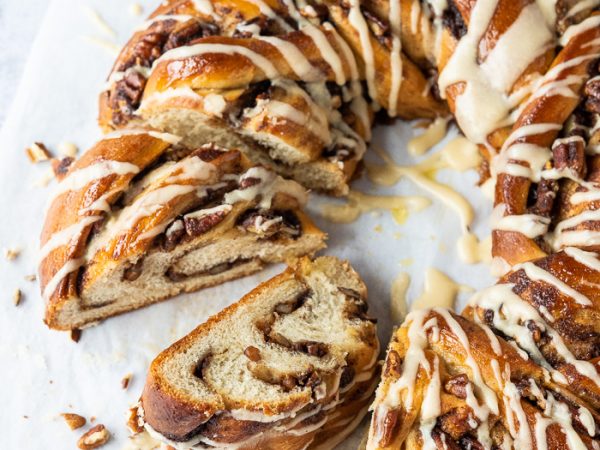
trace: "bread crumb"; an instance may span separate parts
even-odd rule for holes
[[[58,151],[61,155],[74,158],[77,154],[78,152],[78,148],[74,143],[66,141],[62,141],[64,142],[59,143],[57,147]]]
[[[36,280],[36,275],[34,274],[29,274],[31,275],[27,275],[23,278],[27,281],[31,282],[35,282]]]
[[[37,163],[51,159],[51,154],[47,147],[43,143],[39,142],[34,142],[30,147],[26,148],[26,153],[31,163]]]
[[[96,421],[96,417],[95,416],[91,416],[90,418],[90,422],[93,423]]]
[[[122,378],[121,383],[122,389],[126,390],[128,388],[131,381],[133,377],[133,375],[132,373],[128,373]]]
[[[86,424],[86,420],[83,416],[73,413],[62,413],[61,415],[71,430],[74,430],[80,428]]]
[[[8,248],[4,249],[5,258],[10,261],[16,259],[19,255],[21,251],[19,248]]]
[[[19,306],[20,302],[21,303],[23,296],[21,290],[17,288],[14,292],[13,295],[13,302],[15,306]]]
[[[374,231],[378,233],[382,232],[383,229],[381,225],[379,224],[374,227]]]

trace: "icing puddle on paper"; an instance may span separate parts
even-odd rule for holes
[[[396,279],[392,282],[391,291],[391,297],[390,301],[392,324],[399,324],[404,321],[404,319],[407,313],[407,305],[406,296],[408,288],[410,284],[410,277],[408,273],[404,272],[400,272]]]
[[[458,242],[459,256],[463,262],[471,264],[489,260],[487,239],[480,243],[475,235],[468,231],[474,217],[472,205],[460,194],[451,187],[435,180],[435,173],[442,169],[453,169],[461,172],[478,167],[481,161],[481,157],[477,146],[469,141],[465,137],[459,136],[447,143],[443,149],[427,158],[422,162],[412,166],[401,166],[395,163],[389,154],[381,149],[373,148],[374,152],[383,160],[385,164],[377,164],[369,162],[365,162],[369,178],[376,184],[384,186],[390,186],[396,184],[402,177],[406,177],[438,198],[457,213],[460,219],[463,233]]]
[[[459,292],[472,292],[475,290],[469,286],[458,284],[438,269],[430,268],[426,272],[423,293],[410,305],[410,311],[427,308],[442,307],[450,309],[454,309],[454,305]],[[407,300],[407,293],[410,283],[410,277],[408,273],[401,271],[392,283],[391,287],[390,304],[392,323],[397,324],[402,323],[408,311]]]
[[[422,134],[411,139],[410,140],[407,145],[407,149],[410,154],[414,156],[418,156],[422,155],[442,140],[446,134],[447,125],[449,121],[449,117],[438,117],[430,124]]]
[[[424,289],[422,293],[412,304],[409,310],[413,311],[419,309],[438,307],[453,309],[456,298],[459,292],[472,292],[475,290],[469,286],[458,284],[442,272],[434,268],[429,268],[426,273],[425,278]]]
[[[410,211],[419,211],[430,205],[430,200],[424,197],[416,196],[388,196],[370,195],[357,191],[350,191],[347,198],[347,202],[343,204],[332,203],[328,203],[321,205],[321,215],[328,220],[337,223],[351,223],[358,219],[362,214],[379,209],[389,210],[397,223],[404,223]]]

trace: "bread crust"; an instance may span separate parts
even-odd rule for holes
[[[325,236],[300,209],[303,193],[299,186],[275,177],[263,168],[255,168],[238,152],[209,147],[193,150],[184,146],[173,147],[174,136],[142,129],[127,131],[101,141],[71,166],[50,204],[41,237],[42,255],[40,266],[41,289],[46,300],[45,322],[52,328],[70,329],[186,292],[216,284],[260,270],[265,264],[304,254],[311,254],[322,247]],[[257,211],[257,219],[277,227],[281,224],[281,232],[246,228],[237,222],[258,207],[260,191],[247,200],[235,199],[231,205],[222,204],[224,218],[216,212],[198,225],[184,215],[198,208],[198,202],[224,202],[224,193],[219,194],[218,189],[235,190],[239,181],[252,172],[264,177],[251,181],[274,191],[260,202],[268,202],[266,213]],[[175,272],[158,276],[171,277],[172,287],[167,286],[150,296],[143,294],[143,283],[135,281],[143,274],[145,257],[152,264],[170,264]],[[261,247],[261,255],[236,256],[234,246],[230,246],[225,260],[214,259],[212,267],[191,254],[201,246],[217,249],[224,240]],[[103,287],[108,282],[121,283],[128,292],[129,302],[114,302],[105,296],[116,296]],[[166,229],[177,220],[184,236],[172,244],[166,244]],[[163,261],[171,252],[175,259]],[[123,277],[110,282],[110,277]],[[184,157],[178,160],[176,155],[182,153]],[[192,227],[188,232],[183,225]]]

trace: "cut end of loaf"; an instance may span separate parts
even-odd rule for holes
[[[332,257],[322,257],[313,260],[304,257],[282,274],[262,284],[235,304],[216,315],[158,356],[152,364],[138,411],[138,419],[149,432],[165,442],[176,442],[183,448],[201,443],[209,447],[220,445],[249,445],[253,448],[279,448],[272,443],[299,439],[304,445],[328,440],[330,432],[347,434],[348,423],[365,413],[375,386],[379,346],[374,323],[366,314],[366,287],[349,264]]]

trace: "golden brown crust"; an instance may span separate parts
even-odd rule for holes
[[[536,125],[555,124],[560,125],[555,128],[518,138],[514,140],[514,144],[531,144],[542,148],[551,148],[559,133],[581,100],[581,96],[566,96],[559,93],[555,95],[540,95],[528,102],[513,126],[512,131],[516,136],[522,129]],[[574,93],[580,93],[585,83],[590,77],[590,68],[594,61],[594,55],[600,51],[600,29],[595,27],[574,36],[557,56],[549,70],[573,61],[577,64],[569,64],[557,74],[549,79],[548,82],[558,82],[572,78],[568,85]],[[502,258],[511,266],[522,262],[542,258],[546,253],[546,249],[541,248],[539,241],[530,238],[519,232],[503,230],[494,230],[492,234],[493,242],[493,255]],[[530,190],[535,189],[530,178],[502,172],[497,175],[495,195],[495,205],[505,205],[505,215],[520,215],[528,213],[528,201]],[[510,147],[503,148],[499,158],[503,158],[503,152],[509,151]],[[507,157],[507,162],[516,162]],[[515,161],[520,165],[524,162]]]
[[[255,168],[237,151],[228,151],[212,146],[195,149],[171,145],[179,138],[153,131],[128,129],[117,135],[107,137],[83,155],[70,169],[51,202],[42,234],[42,259],[40,265],[41,288],[47,303],[45,321],[51,328],[69,329],[171,297],[177,293],[192,291],[260,270],[265,264],[301,254],[310,254],[322,247],[325,236],[299,208],[305,194],[298,185],[281,179],[261,168]],[[95,292],[114,288],[114,283],[135,281],[142,274],[144,258],[159,251],[165,254],[186,245],[186,253],[194,249],[198,239],[203,239],[209,244],[235,238],[259,239],[268,238],[262,258],[234,260],[234,254],[224,261],[216,261],[218,270],[211,272],[212,266],[198,266],[198,281],[194,281],[191,268],[177,269],[175,264],[186,255],[184,251],[171,265],[174,274],[164,274],[176,284],[146,300],[133,292],[129,302],[113,302],[114,292]],[[239,183],[272,187],[271,197],[261,200],[259,191],[246,199],[234,197],[231,205],[225,203],[225,194],[240,188]],[[272,220],[273,229],[254,230],[251,220]],[[187,219],[185,214],[199,210],[209,215]],[[110,287],[100,288],[113,271],[116,278]],[[176,225],[179,231],[167,237],[167,228]],[[211,212],[215,204],[225,212]],[[259,200],[265,205],[258,211]],[[252,169],[258,178],[251,178]],[[249,219],[247,224],[237,223]]]
[[[108,192],[115,192],[106,198],[108,204],[112,203],[127,187],[135,173],[129,172],[122,175],[111,175],[93,180],[78,190],[65,192],[52,199],[41,234],[41,244],[43,248],[53,234],[77,223],[84,217],[102,214],[98,209],[92,209],[84,213],[80,212],[87,208]],[[115,161],[132,164],[142,169],[148,166],[170,146],[168,142],[144,133],[123,136],[117,139],[106,139],[101,141],[87,152],[70,167],[67,175],[103,161]],[[89,224],[74,238],[68,246],[63,245],[50,252],[41,262],[39,268],[40,284],[42,293],[49,282],[68,261],[82,257],[93,223]],[[53,318],[63,304],[75,290],[76,275],[70,275],[64,279],[46,300],[46,323],[51,327],[55,322]]]

